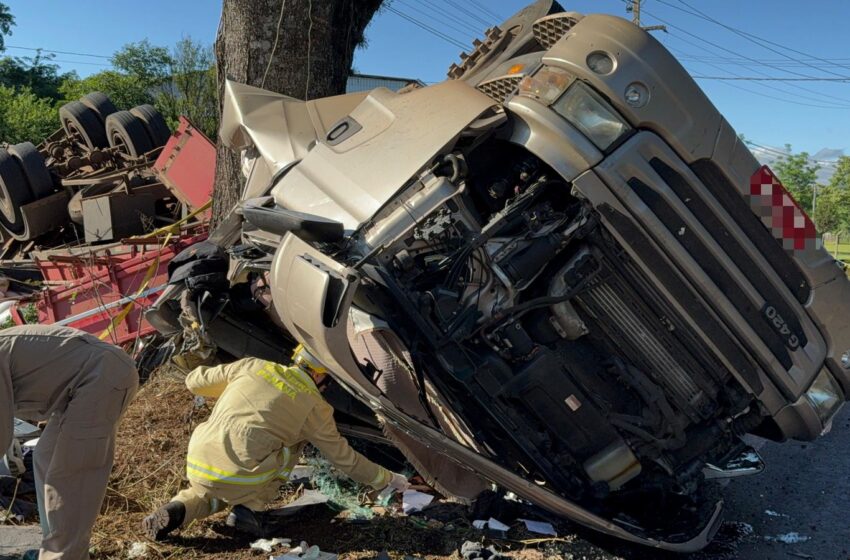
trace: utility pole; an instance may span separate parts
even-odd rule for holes
[[[641,26],[641,6],[642,0],[630,0],[630,4],[627,4],[626,11],[632,13],[632,22],[636,25],[647,31],[651,31],[658,30],[666,32],[667,30],[665,25]]]

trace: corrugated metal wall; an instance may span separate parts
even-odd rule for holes
[[[346,86],[346,92],[350,93],[370,90],[379,87],[385,87],[395,92],[410,83],[419,80],[404,78],[399,78],[354,74],[349,77]]]

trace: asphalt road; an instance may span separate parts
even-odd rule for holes
[[[617,543],[602,542],[590,535],[584,535],[595,543],[582,539],[576,544],[573,558],[585,560],[651,560],[673,558],[693,560],[793,560],[797,558],[817,560],[850,560],[850,406],[846,406],[835,419],[831,432],[812,443],[788,442],[783,443],[763,442],[759,451],[766,464],[765,472],[755,476],[733,479],[723,491],[725,503],[725,524],[721,529],[716,543],[704,552],[688,556],[668,555],[640,547],[624,547]]]
[[[787,442],[783,444],[766,443],[760,452],[766,463],[766,469],[761,475],[733,481],[725,490],[728,505],[726,519],[747,523],[753,527],[753,536],[740,542],[738,558],[749,560],[808,558],[820,560],[850,560],[850,407],[846,406],[834,421],[831,433],[811,443]],[[777,536],[799,533],[801,542],[788,544],[778,541]]]

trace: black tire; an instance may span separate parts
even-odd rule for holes
[[[138,157],[153,149],[151,142],[143,122],[129,111],[119,111],[106,118],[106,133],[108,137],[110,146],[117,147],[122,152],[133,157]]]
[[[130,112],[141,120],[145,126],[154,147],[163,147],[171,136],[171,132],[165,120],[156,108],[149,104],[145,104],[131,108]]]
[[[118,111],[116,107],[111,101],[107,95],[101,92],[92,92],[80,98],[80,102],[95,111],[99,116],[101,121],[104,122],[108,116]]]
[[[60,119],[63,128],[68,135],[78,134],[80,138],[90,149],[105,148],[109,146],[103,124],[95,111],[79,101],[72,101],[60,107],[59,112]]]
[[[17,235],[23,234],[25,230],[21,209],[22,206],[32,201],[33,197],[18,161],[5,150],[0,150],[0,224],[10,232]]]
[[[35,200],[47,197],[54,192],[54,184],[49,170],[42,155],[31,142],[24,142],[8,147],[9,153],[17,159],[22,169]]]

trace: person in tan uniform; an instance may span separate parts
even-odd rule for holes
[[[36,422],[48,420],[34,453],[34,470],[43,535],[39,559],[83,560],[87,558],[92,528],[103,501],[113,461],[115,436],[119,420],[138,388],[139,378],[133,362],[121,349],[76,329],[47,325],[27,325],[0,330],[0,449],[7,450],[13,439],[13,417]]]
[[[389,486],[402,492],[409,484],[404,476],[392,473],[355,452],[337,430],[333,417],[333,409],[322,397],[318,388],[327,373],[324,367],[302,346],[296,350],[291,367],[255,358],[244,358],[232,363],[213,367],[199,366],[186,377],[186,385],[195,395],[217,398],[209,419],[197,427],[191,437],[187,454],[187,475],[190,486],[179,493],[169,502],[143,520],[142,529],[152,540],[160,540],[177,528],[221,510],[227,505],[233,506],[227,523],[237,529],[261,537],[268,531],[267,517],[262,510],[274,499],[298,460],[306,443],[311,443],[337,468],[356,481],[380,490]]]

